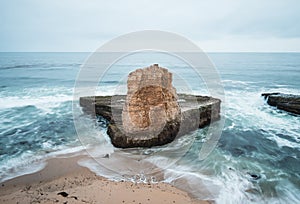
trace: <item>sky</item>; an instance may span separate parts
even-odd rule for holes
[[[203,50],[209,52],[300,52],[300,0],[294,0],[173,0],[72,0],[0,0],[0,51],[5,52],[29,51],[70,52],[93,52],[104,43],[123,34],[143,30],[159,30],[171,32],[184,36],[195,43]]]

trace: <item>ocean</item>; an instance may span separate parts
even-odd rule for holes
[[[199,159],[199,151],[207,139],[208,128],[200,129],[181,138],[168,148],[179,149],[188,145],[187,151],[182,154],[165,154],[165,146],[142,150],[123,151],[112,147],[105,132],[105,123],[99,119],[95,119],[80,112],[74,114],[74,107],[79,110],[78,101],[73,96],[74,87],[79,71],[91,53],[0,53],[0,181],[37,171],[45,166],[45,159],[71,153],[76,153],[88,150],[89,154],[98,150],[96,154],[117,153],[130,160],[136,152],[153,155],[147,160],[164,170],[164,180],[190,193],[200,199],[214,200],[218,203],[300,203],[300,117],[277,109],[267,105],[260,93],[269,92],[300,94],[300,53],[207,53],[218,72],[224,91],[222,113],[225,123],[222,133],[217,145],[208,157],[203,160]],[[117,62],[105,73],[94,94],[101,95],[109,95],[119,93],[126,93],[126,75],[129,71],[156,63],[177,73],[173,80],[177,91],[206,95],[210,94],[203,80],[198,80],[184,62],[160,53],[146,54],[132,56]],[[86,166],[98,174],[116,180],[125,178],[115,172],[103,170],[97,162],[83,161],[81,165]],[[143,181],[142,171],[130,180]],[[74,126],[74,118],[80,119],[80,126]],[[172,165],[165,166],[171,161]],[[180,83],[175,83],[183,79]]]

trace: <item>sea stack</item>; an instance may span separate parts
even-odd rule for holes
[[[157,145],[162,145],[173,141],[179,131],[181,115],[180,107],[177,101],[178,97],[175,89],[172,84],[172,74],[166,69],[158,66],[158,64],[154,64],[149,67],[135,70],[128,75],[127,86],[127,94],[124,106],[122,112],[122,124],[118,124],[113,127],[111,125],[108,129],[108,132],[114,145],[118,147],[149,147]]]
[[[186,94],[177,94],[175,89],[172,84],[172,74],[166,69],[155,64],[149,67],[135,70],[128,75],[128,84],[127,95],[99,96],[86,96],[80,98],[80,105],[85,113],[98,116],[97,119],[101,121],[105,128],[107,127],[107,133],[113,145],[120,148],[148,147],[164,145],[173,141],[176,137],[180,137],[192,131],[206,126],[220,118],[220,108],[221,100],[212,97]]]
[[[172,85],[172,74],[167,69],[159,67],[157,63],[144,69],[138,69],[129,74],[127,84],[127,95],[122,114],[122,119],[124,130],[128,133],[138,133],[141,131],[147,131],[151,135],[159,133],[170,121],[178,122],[180,119],[180,108],[177,102],[178,97],[175,89]]]

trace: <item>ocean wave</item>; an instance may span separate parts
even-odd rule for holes
[[[55,70],[69,68],[80,68],[78,67],[82,64],[73,63],[69,64],[49,64],[38,63],[34,64],[21,64],[17,65],[7,66],[0,67],[0,70],[4,70],[21,69],[30,69],[47,70],[45,69],[51,70]]]
[[[44,168],[46,164],[45,163],[42,159],[44,157],[36,155],[36,153],[29,151],[23,153],[17,157],[9,156],[11,157],[1,161],[0,170],[1,168],[0,179],[1,182],[20,176],[36,172]]]
[[[284,146],[293,148],[298,149],[300,149],[299,141],[293,142],[292,140],[291,142],[289,138],[284,138],[280,137],[275,134],[272,134],[273,136],[268,137],[276,142],[279,148],[282,148]]]
[[[52,149],[52,152],[48,153],[43,152],[37,153],[33,151],[29,151],[25,152],[18,156],[12,156],[0,162],[0,183],[20,176],[37,172],[45,168],[47,164],[47,160],[53,158],[67,158],[71,156],[73,157],[77,155],[83,155],[87,153],[83,152],[84,147],[80,146],[71,147],[69,146],[63,145],[56,148],[56,150]]]
[[[20,107],[30,106],[34,106],[38,108],[47,112],[51,112],[51,109],[60,105],[61,103],[74,100],[72,94],[73,88],[55,87],[49,88],[42,87],[38,88],[26,88],[17,90],[14,92],[2,92],[0,95],[1,96],[0,101],[0,109],[6,109]]]
[[[246,81],[232,80],[223,80],[220,82],[227,84],[239,84],[243,85],[252,84],[257,84],[261,82]]]
[[[73,100],[72,96],[66,95],[58,95],[56,96],[42,96],[38,98],[14,97],[4,97],[0,98],[0,109],[4,109],[20,107],[33,106],[37,107],[37,108],[45,111],[46,112],[51,112],[52,107],[56,107],[59,105],[63,102],[71,101]]]

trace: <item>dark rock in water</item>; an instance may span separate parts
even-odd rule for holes
[[[256,180],[261,178],[261,176],[259,175],[254,174],[250,174],[251,177]]]
[[[300,115],[300,95],[285,94],[279,93],[263,93],[262,96],[266,99],[268,104],[272,106],[274,106],[281,110],[283,110],[291,113],[298,114]]]
[[[261,96],[264,96],[265,100],[266,99],[271,95],[278,95],[281,93],[277,92],[272,92],[274,93],[262,93]]]
[[[239,148],[235,148],[231,149],[231,154],[234,156],[239,156],[245,154],[245,151]]]
[[[260,175],[256,174],[248,173],[251,178],[251,179],[256,180],[260,179],[262,177]]]

